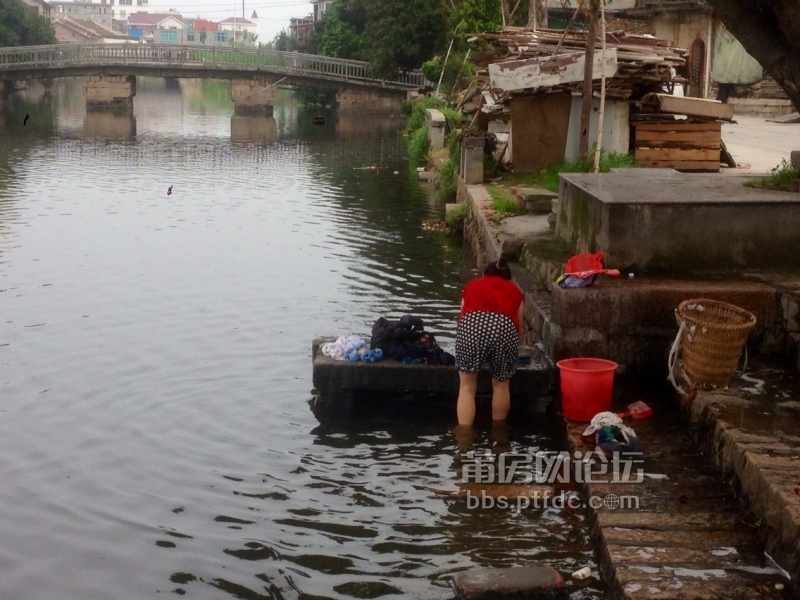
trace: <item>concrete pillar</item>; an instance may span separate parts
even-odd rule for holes
[[[83,86],[88,110],[116,110],[127,111],[132,109],[134,97],[136,93],[136,81],[135,76],[125,75],[113,75],[104,74],[100,75],[85,75]]]
[[[430,149],[432,151],[440,150],[444,147],[446,124],[446,119],[442,112],[436,109],[426,109],[425,113]]]
[[[381,90],[365,88],[343,88],[337,91],[335,98],[339,112],[398,114],[401,109],[401,103],[405,96],[405,92],[388,93]]]
[[[478,137],[476,138],[464,138],[462,143],[460,167],[460,173],[465,183],[469,185],[482,183],[484,178],[484,157],[485,137]]]
[[[800,170],[800,149],[795,151],[791,151],[790,156],[791,166],[795,169]]]
[[[234,115],[246,116],[250,115],[257,116],[271,116],[277,96],[277,85],[272,85],[272,81],[263,76],[256,76],[249,78],[232,79],[230,87],[232,99],[234,103]]]

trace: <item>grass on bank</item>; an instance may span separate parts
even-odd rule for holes
[[[503,214],[515,214],[518,212],[518,208],[517,204],[509,190],[495,186],[487,185],[486,188],[487,191],[493,199],[492,205],[493,209]]]
[[[586,160],[578,161],[566,161],[539,173],[519,174],[509,173],[504,175],[502,179],[503,183],[511,185],[519,185],[542,188],[558,193],[559,185],[559,174],[564,173],[587,173],[592,171],[594,162],[594,151],[592,150]],[[613,168],[631,168],[636,166],[632,155],[601,151],[600,166],[600,173],[606,173]]]
[[[745,186],[761,189],[783,191],[789,191],[791,184],[794,179],[800,179],[800,170],[793,168],[791,164],[786,159],[782,159],[782,163],[771,170],[772,174],[768,176],[748,179]]]

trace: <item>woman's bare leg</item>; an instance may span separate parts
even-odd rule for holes
[[[468,373],[459,371],[459,376],[460,382],[457,406],[458,425],[472,425],[474,421],[476,409],[475,404],[475,397],[477,389],[478,376],[477,373]]]
[[[493,378],[492,381],[493,392],[492,399],[492,417],[493,421],[504,421],[507,417],[510,407],[510,380],[499,381]]]

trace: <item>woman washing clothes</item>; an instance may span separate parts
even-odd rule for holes
[[[459,428],[470,427],[473,423],[476,411],[475,402],[480,366],[487,360],[490,364],[492,376],[492,418],[494,423],[505,421],[510,407],[510,379],[515,373],[519,349],[523,307],[523,291],[513,282],[511,271],[505,259],[501,258],[487,266],[482,277],[473,280],[463,289],[461,307],[456,332],[455,357],[460,380],[457,410]]]

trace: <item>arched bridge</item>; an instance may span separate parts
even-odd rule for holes
[[[335,89],[339,108],[358,110],[394,109],[409,91],[421,88],[425,83],[423,75],[417,71],[396,74],[391,80],[375,76],[368,63],[313,55],[264,49],[193,45],[151,44],[70,44],[0,48],[0,80],[9,81],[32,79],[49,80],[59,77],[85,76],[84,88],[89,106],[98,108],[130,105],[135,94],[135,76],[229,79],[231,83],[231,95],[238,113],[266,111],[273,106],[277,85],[302,85]]]

